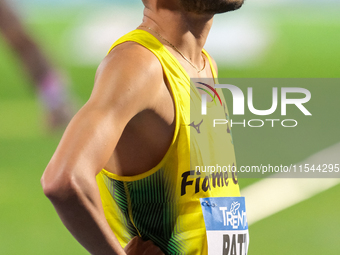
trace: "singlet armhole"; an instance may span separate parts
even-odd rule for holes
[[[208,52],[204,49],[202,49],[203,54],[206,56],[209,62],[210,70],[211,68],[212,75],[214,79],[215,84],[219,83],[218,82],[217,79],[217,71],[216,71],[212,61],[212,59]]]
[[[128,182],[137,181],[145,178],[155,173],[162,168],[165,163],[170,155],[172,150],[174,149],[174,145],[176,141],[179,131],[180,126],[179,115],[178,99],[174,92],[174,87],[171,83],[171,78],[170,80],[166,71],[165,73],[164,67],[160,58],[157,54],[150,49],[142,42],[135,40],[128,40],[122,41],[113,45],[109,51],[108,54],[112,51],[113,48],[125,42],[134,42],[142,46],[148,50],[153,53],[160,63],[161,64],[164,77],[166,77],[167,81],[164,81],[169,91],[173,101],[175,110],[175,128],[171,143],[165,154],[159,163],[154,167],[141,174],[130,176],[123,176],[115,174],[104,169],[103,168],[101,172],[108,177],[120,181],[124,181]]]

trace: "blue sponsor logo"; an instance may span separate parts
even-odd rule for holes
[[[200,200],[204,218],[205,223],[207,231],[211,231],[218,230],[216,231],[227,230],[247,230],[248,228],[245,205],[245,197],[220,197],[218,198],[201,198]]]

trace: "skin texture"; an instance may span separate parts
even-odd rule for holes
[[[64,224],[78,241],[92,254],[162,254],[159,249],[151,242],[146,242],[138,238],[132,239],[124,251],[113,234],[105,218],[95,177],[104,168],[113,173],[124,176],[130,176],[146,172],[160,162],[170,145],[173,136],[175,125],[175,117],[173,101],[161,65],[156,57],[147,49],[133,42],[127,42],[115,47],[112,51],[104,60],[99,67],[96,75],[94,88],[89,100],[73,119],[67,128],[59,145],[45,171],[41,180],[44,192],[51,201]],[[156,31],[173,44],[196,66],[201,68],[204,62],[201,52],[211,26],[213,17],[211,13],[200,14],[187,12],[177,0],[144,0],[145,8],[142,26],[150,27]],[[172,48],[168,45],[155,33],[151,32],[157,37],[180,62],[190,77],[212,77],[212,73],[207,60],[207,66],[200,74]]]

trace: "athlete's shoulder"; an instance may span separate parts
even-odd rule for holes
[[[134,42],[125,42],[113,48],[111,52],[106,56],[99,66],[96,73],[94,88],[90,99],[94,99],[100,102],[101,105],[112,106],[116,107],[117,103],[127,105],[132,109],[132,105],[136,105],[134,112],[138,112],[151,107],[156,104],[158,94],[164,85],[163,71],[160,63],[153,53],[144,47]]]
[[[113,48],[110,52],[104,59],[99,66],[96,74],[96,78],[100,75],[106,74],[112,76],[123,76],[127,79],[141,80],[142,82],[144,79],[151,80],[149,79],[159,81],[163,80],[163,75],[162,66],[156,56],[149,50],[143,46],[135,42],[128,41],[120,44]]]

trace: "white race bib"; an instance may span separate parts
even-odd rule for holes
[[[217,198],[201,198],[200,200],[204,218],[206,228],[208,243],[208,255],[245,255],[248,253],[249,237],[245,205],[245,197],[219,197]]]

